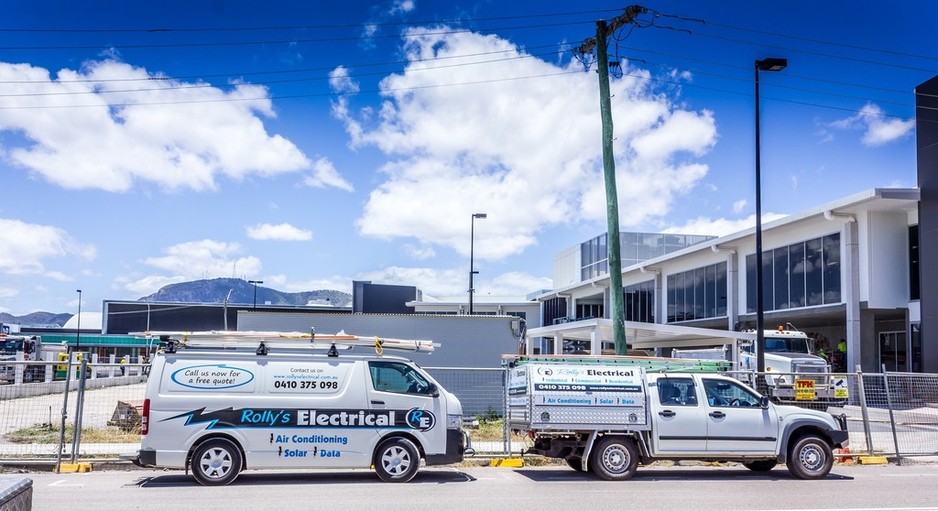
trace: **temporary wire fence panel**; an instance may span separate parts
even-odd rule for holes
[[[445,388],[457,396],[461,402],[464,416],[484,416],[503,417],[505,405],[505,389],[504,384],[505,370],[498,368],[458,368],[426,367],[425,370]]]
[[[63,459],[71,459],[73,436],[76,420],[81,419],[81,435],[76,455],[80,457],[116,456],[121,453],[134,451],[139,448],[139,421],[135,427],[128,421],[115,420],[115,413],[121,407],[120,403],[143,404],[146,377],[144,365],[136,364],[115,365],[109,364],[88,364],[83,394],[79,392],[80,382],[73,366],[72,379],[68,381],[67,405],[65,409],[65,427]],[[66,395],[65,370],[59,375],[62,379],[0,386],[0,460],[45,459],[57,457]],[[81,394],[83,403],[80,416],[77,407]],[[104,374],[115,374],[105,378]]]

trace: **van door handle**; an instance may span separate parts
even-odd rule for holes
[[[716,412],[712,412],[709,414],[712,418],[716,418],[718,419],[723,418],[727,415],[724,412],[720,411],[714,411]]]
[[[384,401],[378,400],[371,400],[371,404],[374,405],[384,405],[385,403]]]
[[[670,410],[666,410],[659,412],[660,416],[668,418],[673,417],[677,414],[676,413]]]

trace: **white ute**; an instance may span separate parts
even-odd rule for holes
[[[142,413],[141,449],[133,459],[140,466],[188,469],[202,485],[224,485],[232,482],[244,468],[332,469],[373,467],[381,479],[392,483],[412,480],[423,458],[427,465],[461,462],[468,449],[468,436],[462,431],[461,402],[409,359],[380,354],[395,346],[424,350],[433,348],[429,341],[399,341],[341,335],[329,336],[298,334],[227,332],[223,333],[186,334],[184,344],[171,341],[153,357]],[[368,356],[339,355],[338,348],[358,342],[373,345],[378,353]],[[315,354],[310,344],[326,338],[330,353]]]
[[[509,420],[511,428],[527,432],[535,443],[527,452],[564,460],[576,471],[591,471],[606,480],[625,480],[631,478],[640,462],[646,464],[659,460],[735,461],[756,472],[769,471],[780,463],[786,464],[792,475],[801,479],[817,479],[826,477],[833,465],[832,448],[848,446],[846,419],[825,412],[775,404],[735,379],[712,373],[645,373],[642,366],[559,363],[555,364],[524,363],[511,368],[509,378]]]

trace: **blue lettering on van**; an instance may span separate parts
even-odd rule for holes
[[[229,408],[207,412],[205,407],[163,419],[162,422],[185,418],[185,426],[208,423],[206,429],[242,428],[387,428],[426,431],[434,427],[437,418],[429,411],[418,409],[405,410],[337,409],[316,410],[304,409],[237,409]]]
[[[187,388],[203,390],[224,390],[243,386],[253,381],[255,377],[254,373],[246,369],[224,364],[205,364],[194,366],[189,366],[178,369],[171,374],[172,382]]]

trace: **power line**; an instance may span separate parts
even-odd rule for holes
[[[398,22],[373,22],[301,25],[245,26],[247,27],[191,27],[179,28],[164,27],[115,29],[99,28],[4,28],[0,27],[0,32],[27,33],[127,33],[216,32],[307,30],[314,30],[344,28],[361,28],[365,26],[392,27],[449,24],[463,24],[469,22],[496,21],[595,14],[621,11],[623,9],[601,9],[593,10],[552,13],[529,14],[513,16],[506,16],[475,18],[462,18]]]

